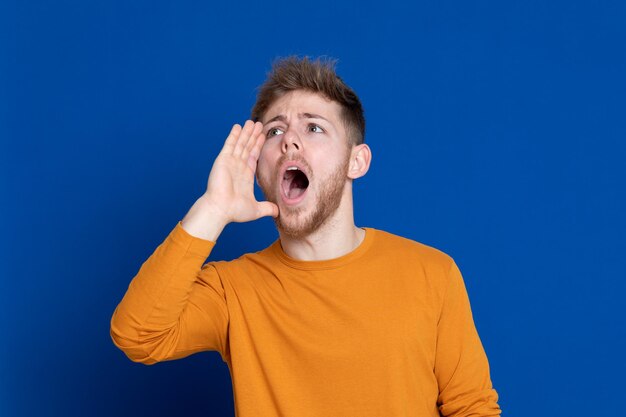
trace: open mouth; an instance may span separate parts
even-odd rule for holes
[[[287,168],[283,176],[282,183],[282,188],[284,196],[289,200],[296,200],[304,194],[309,184],[309,181],[305,173],[296,167],[291,166]]]

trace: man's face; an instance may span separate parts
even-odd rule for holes
[[[319,228],[340,206],[346,183],[350,153],[346,131],[340,117],[341,108],[339,104],[314,93],[298,90],[286,94],[277,100],[269,107],[262,120],[266,137],[257,165],[257,181],[266,199],[278,205],[280,214],[275,220],[278,229],[291,238],[302,238]]]

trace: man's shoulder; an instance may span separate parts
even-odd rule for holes
[[[406,258],[417,261],[421,263],[436,264],[445,267],[449,267],[453,261],[452,257],[447,253],[433,246],[431,246],[415,239],[380,229],[370,228],[375,234],[375,243],[376,251],[382,255],[392,258]]]

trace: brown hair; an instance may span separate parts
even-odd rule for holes
[[[321,94],[323,96],[340,104],[342,109],[341,117],[348,135],[349,143],[356,145],[363,143],[365,134],[365,120],[361,103],[355,92],[335,73],[336,59],[320,58],[311,61],[308,57],[299,58],[295,56],[290,56],[285,58],[279,58],[274,62],[265,82],[259,88],[256,102],[252,109],[251,116],[254,121],[260,121],[274,101],[290,91],[303,90]]]

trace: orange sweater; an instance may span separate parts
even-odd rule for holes
[[[147,364],[184,357],[199,351],[216,350],[228,366],[232,377],[236,416],[241,417],[402,417],[417,416],[498,416],[497,392],[492,388],[487,358],[475,328],[463,279],[453,260],[447,255],[433,248],[377,229],[367,228],[365,238],[359,247],[344,256],[327,261],[298,261],[282,252],[279,240],[260,252],[245,255],[233,261],[205,262],[215,243],[188,235],[179,221],[170,234],[142,266],[113,314],[110,327],[113,341],[131,360]]]

